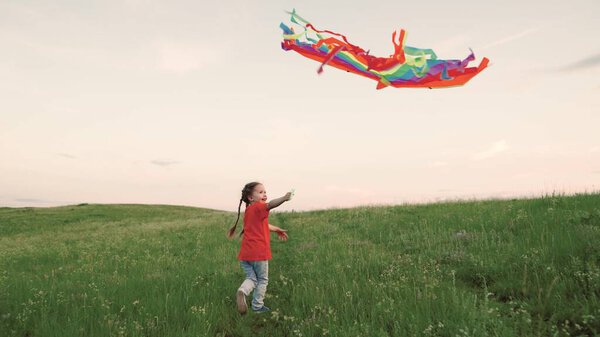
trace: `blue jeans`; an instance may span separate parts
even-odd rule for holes
[[[254,290],[252,305],[253,310],[260,309],[264,304],[264,299],[268,282],[268,260],[263,260],[261,261],[240,261],[241,266],[246,274],[246,278],[243,282],[238,290],[240,290],[247,296]]]

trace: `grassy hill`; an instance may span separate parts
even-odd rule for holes
[[[496,200],[291,212],[271,211],[270,223],[289,230],[290,241],[282,242],[272,236],[273,259],[269,265],[269,284],[265,303],[274,310],[269,313],[239,316],[235,310],[234,293],[245,277],[236,259],[240,240],[227,241],[225,233],[235,220],[236,213],[189,207],[146,205],[83,205],[48,208],[0,208],[0,336],[405,336],[575,336],[600,334],[600,193],[571,196],[551,196],[527,200]]]

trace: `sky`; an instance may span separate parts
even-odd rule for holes
[[[84,203],[174,204],[237,211],[243,185],[254,180],[264,183],[269,199],[278,198],[294,187],[295,197],[278,208],[283,211],[489,198],[535,197],[546,194],[590,192],[600,190],[600,40],[599,1],[554,1],[380,1],[376,2],[308,1],[16,1],[0,0],[0,207],[43,207]],[[464,86],[444,89],[375,89],[377,82],[329,67],[318,76],[318,63],[281,48],[280,22],[288,23],[291,9],[320,28],[341,33],[373,55],[388,56],[393,52],[392,31],[405,28],[407,46],[433,49],[440,59],[464,59],[473,48],[476,66],[484,56],[490,58],[490,66]]]

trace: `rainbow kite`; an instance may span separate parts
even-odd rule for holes
[[[459,86],[464,84],[488,66],[489,60],[484,57],[478,67],[467,67],[468,63],[475,59],[473,51],[463,60],[439,60],[432,49],[420,49],[405,45],[406,31],[401,29],[396,43],[396,31],[392,35],[392,41],[394,45],[394,53],[387,58],[373,56],[363,49],[348,42],[347,38],[343,35],[326,30],[318,30],[310,23],[296,14],[295,9],[291,13],[291,22],[299,26],[298,32],[281,22],[280,27],[283,31],[283,41],[281,45],[284,50],[293,50],[308,58],[321,62],[320,68],[316,71],[321,74],[324,66],[328,64],[339,69],[367,77],[377,81],[377,90],[388,86],[399,87],[420,87],[437,88]]]

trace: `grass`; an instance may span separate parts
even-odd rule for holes
[[[235,309],[235,292],[245,276],[236,258],[240,242],[226,240],[225,233],[235,220],[236,213],[189,207],[146,205],[104,205],[88,204],[50,208],[0,208],[0,336],[376,336],[600,336],[600,193],[570,196],[549,196],[525,200],[493,200],[292,212],[271,211],[270,223],[287,229],[291,240],[281,243],[273,233],[269,281],[265,303],[274,310],[268,313],[239,316]]]

